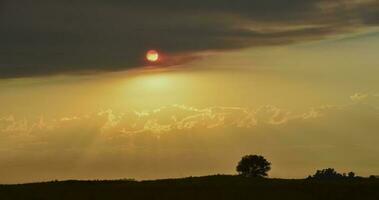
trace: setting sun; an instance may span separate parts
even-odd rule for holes
[[[154,62],[158,61],[159,57],[159,55],[157,51],[155,50],[149,50],[146,54],[146,59],[150,62]]]

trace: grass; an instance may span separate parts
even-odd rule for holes
[[[52,182],[12,185],[0,185],[0,200],[105,200],[128,199],[137,200],[141,199],[152,200],[195,200],[202,199],[211,200],[238,199],[291,200],[313,199],[332,200],[344,200],[355,199],[364,200],[366,199],[379,200],[379,179],[358,179],[329,181],[311,180],[267,179],[250,179],[237,176],[221,175],[197,177],[148,181],[119,180],[109,181],[56,181]]]

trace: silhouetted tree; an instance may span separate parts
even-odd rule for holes
[[[348,178],[355,178],[355,173],[353,172],[349,172],[348,174]]]
[[[370,175],[369,178],[372,179],[376,179],[378,177],[374,175]]]
[[[341,174],[335,171],[335,169],[331,168],[326,168],[328,169],[317,170],[316,173],[310,178],[319,179],[329,180],[332,179],[340,179],[345,177]]]
[[[257,155],[246,155],[240,160],[236,168],[237,172],[241,175],[247,177],[264,177],[268,175],[267,172],[271,169],[270,165],[271,165],[263,156]]]

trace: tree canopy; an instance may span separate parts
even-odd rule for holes
[[[246,155],[240,160],[236,168],[237,172],[241,175],[247,177],[264,177],[268,176],[267,172],[271,169],[271,163],[266,160],[263,156],[257,155]]]

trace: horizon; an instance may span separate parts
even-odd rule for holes
[[[8,183],[4,184],[0,183],[0,186],[24,185],[35,184],[40,184],[62,182],[141,182],[155,182],[173,180],[179,180],[203,178],[218,177],[238,177],[242,178],[246,180],[256,181],[257,180],[300,180],[319,181],[323,181],[327,182],[334,181],[344,181],[349,180],[348,178],[344,179],[335,179],[331,178],[330,180],[316,179],[310,179],[309,177],[299,178],[286,178],[266,177],[255,179],[250,179],[237,174],[211,174],[207,175],[196,176],[174,177],[170,178],[148,179],[139,179],[129,178],[107,179],[69,179],[57,180],[59,179],[52,180],[48,180],[36,182],[30,182],[12,183]],[[367,179],[378,180],[379,176],[375,175],[371,175],[367,177],[359,176],[360,175],[353,177],[353,180],[358,180]]]
[[[286,178],[304,178],[320,169],[331,167],[339,171],[352,171],[363,177],[379,174],[379,145],[379,58],[379,2],[374,0],[349,0],[332,2],[324,0],[292,0],[288,1],[268,0],[236,0],[232,2],[225,0],[198,0],[177,2],[169,0],[143,2],[110,0],[52,2],[47,0],[20,1],[2,0],[0,7],[0,184],[76,179],[116,179],[122,177],[131,177],[140,180],[236,173],[235,168],[242,156],[252,154],[262,155],[273,164],[269,177]]]

